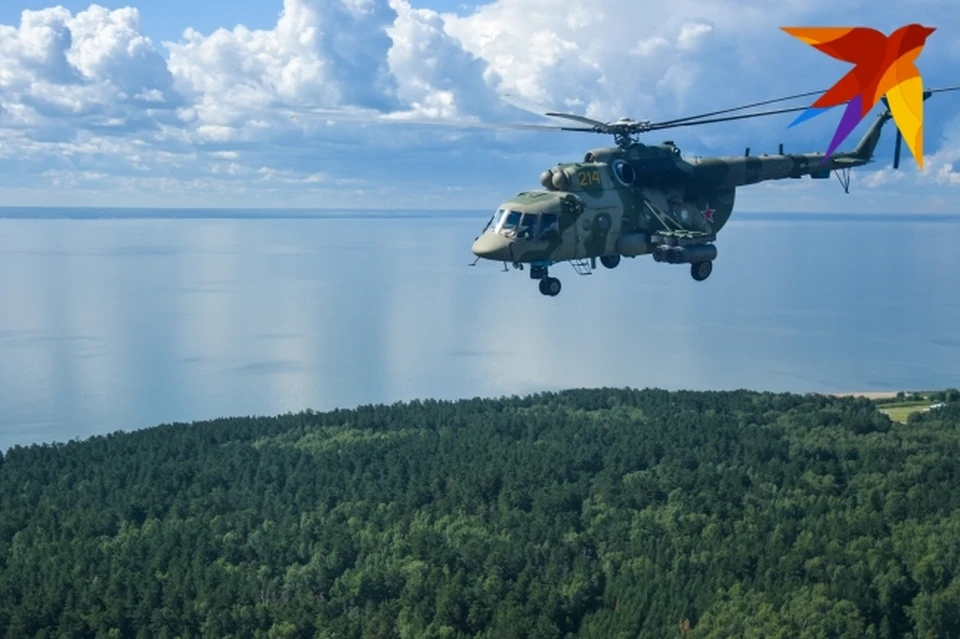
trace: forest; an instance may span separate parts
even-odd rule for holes
[[[956,393],[943,394],[946,403],[896,423],[865,398],[752,392],[705,392],[602,388],[458,401],[424,401],[164,426],[71,442],[10,448],[0,459],[0,627],[8,637],[135,637],[512,638],[761,637],[908,638],[960,636],[960,405]]]

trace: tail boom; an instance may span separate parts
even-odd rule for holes
[[[871,162],[884,125],[891,117],[890,112],[880,114],[853,150],[835,153],[828,157],[821,153],[810,153],[778,154],[754,156],[749,155],[704,159],[693,165],[693,179],[702,185],[726,188],[744,186],[766,181],[789,178],[798,179],[808,175],[815,179],[826,179],[834,171],[859,167]]]

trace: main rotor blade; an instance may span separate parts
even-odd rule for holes
[[[774,99],[766,100],[736,107],[719,110],[667,121],[656,123],[654,124],[659,126],[674,125],[683,122],[732,112],[759,106],[815,95],[821,94],[825,91],[812,91]]]
[[[951,91],[960,90],[960,85],[955,86],[938,88],[936,89],[928,89],[923,92],[926,94],[932,94],[942,92],[946,92]]]
[[[959,86],[936,88],[938,89],[925,89],[922,95],[922,100],[925,101],[929,98],[936,93],[960,90],[960,84]],[[884,102],[886,99],[884,96]]]
[[[573,114],[569,114],[556,112],[550,112],[545,115],[552,117],[562,118],[587,124],[603,129],[607,127],[606,124],[586,117]]]
[[[694,121],[692,118],[688,118],[677,120],[651,124],[648,130],[655,130],[674,127],[691,126],[710,123],[714,123],[786,113],[806,110],[810,107],[802,106],[804,107],[795,107],[765,111],[756,113]],[[927,90],[924,93],[925,99],[935,93],[958,90],[960,90],[960,85],[956,86]],[[846,101],[838,104],[839,105],[846,104],[850,101]],[[886,105],[886,98],[881,98],[884,102]]]
[[[610,133],[617,129],[614,123],[604,123],[584,116],[556,112],[513,95],[508,94],[500,97],[505,101],[519,108],[544,117],[557,117],[587,124],[589,127],[581,127],[516,123],[500,123],[411,117],[406,113],[385,114],[375,110],[336,110],[310,109],[279,104],[273,106],[290,111],[298,112],[334,121],[388,124],[402,124],[470,129],[509,130],[566,131]],[[739,115],[715,118],[707,117],[741,110],[747,108],[819,94],[821,90],[793,95],[676,119],[644,125],[641,130],[646,131],[731,121],[800,111],[810,108],[805,106],[771,110]],[[960,85],[924,90],[924,100],[936,93],[960,90]],[[297,119],[299,115],[293,114],[290,118]]]
[[[335,122],[339,121],[355,123],[430,126],[469,129],[561,131],[571,131],[596,132],[594,128],[517,123],[502,123],[456,120],[435,119],[418,117],[409,117],[405,114],[385,114],[375,111],[345,111],[318,109],[286,108],[285,110],[296,112],[290,115],[290,119],[302,119],[302,116],[310,116]]]
[[[806,110],[810,107],[796,107],[766,111],[755,113],[694,121],[683,121],[673,124],[668,122],[651,124],[648,130],[656,130],[668,128],[690,126],[696,126],[704,124],[730,121],[779,114]]]
[[[561,113],[511,94],[506,94],[500,97],[505,102],[528,112],[545,117],[552,117],[568,119],[601,128],[608,126],[603,122],[575,114]]]
[[[803,97],[807,97],[824,93],[824,90],[801,93],[779,98],[757,102],[737,107],[730,108],[677,119],[653,123],[650,128],[662,128],[668,126],[678,125],[682,123],[707,117],[741,110],[758,106],[791,100]],[[960,85],[956,86],[925,90],[924,94],[926,98],[935,93],[950,91],[960,90]],[[786,111],[772,111],[768,114],[788,112]],[[723,120],[709,120],[712,122],[725,121]]]

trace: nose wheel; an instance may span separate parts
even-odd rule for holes
[[[547,276],[539,280],[539,289],[542,294],[546,296],[554,296],[558,295],[561,289],[561,284],[559,279]]]

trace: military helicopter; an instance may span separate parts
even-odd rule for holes
[[[689,264],[692,278],[699,282],[709,278],[718,252],[714,243],[733,212],[737,188],[772,180],[809,178],[826,180],[834,172],[845,192],[849,193],[850,169],[870,163],[885,123],[893,117],[886,99],[882,97],[886,110],[880,113],[853,150],[837,152],[826,159],[823,153],[785,153],[781,143],[777,154],[751,156],[749,146],[741,156],[686,158],[672,140],[654,146],[639,142],[638,135],[675,127],[694,126],[806,110],[806,106],[714,117],[754,107],[824,93],[813,91],[662,122],[637,121],[625,117],[609,123],[574,114],[553,111],[508,95],[503,98],[509,103],[542,116],[576,122],[583,126],[511,125],[489,125],[495,128],[511,128],[590,132],[613,135],[615,146],[589,150],[580,162],[561,162],[540,174],[541,189],[523,191],[501,204],[473,244],[474,266],[480,259],[500,261],[521,271],[528,264],[530,277],[538,281],[541,294],[555,297],[561,290],[560,280],[548,273],[552,266],[567,261],[583,276],[595,271],[597,259],[607,269],[617,268],[622,259],[650,255],[656,263]],[[903,138],[897,130],[893,166],[898,169]],[[937,92],[959,90],[959,86],[924,91],[924,101]]]

